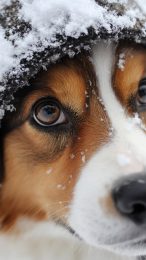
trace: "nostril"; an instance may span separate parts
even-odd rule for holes
[[[118,207],[121,211],[122,213],[127,214],[137,214],[137,213],[139,214],[144,212],[145,210],[146,212],[146,204],[145,204],[142,202],[134,202],[129,205],[127,204],[128,205],[124,204],[123,206],[120,202],[118,206]]]
[[[133,204],[131,208],[131,212],[129,216],[135,223],[140,224],[144,224],[146,221],[146,204],[145,204],[141,202],[136,202],[138,203]]]
[[[132,210],[128,217],[132,220],[137,224],[145,224],[146,222],[146,205],[141,203],[135,203],[132,208]]]
[[[146,205],[145,205],[141,203],[136,203],[138,204],[134,204],[132,207],[132,211],[131,214],[139,214],[145,212],[146,212]]]

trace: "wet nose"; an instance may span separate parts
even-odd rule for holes
[[[120,214],[128,218],[132,221],[139,225],[142,224],[146,224],[146,174],[141,174],[143,175],[137,174],[135,174],[127,178],[121,180],[116,183],[112,191],[112,194],[113,200],[117,209]]]

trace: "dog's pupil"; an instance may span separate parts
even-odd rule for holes
[[[59,118],[60,114],[60,109],[56,106],[58,105],[48,104],[44,105],[41,104],[37,107],[36,112],[36,116],[39,121],[46,124],[51,124],[55,122]]]

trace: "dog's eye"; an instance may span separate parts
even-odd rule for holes
[[[146,105],[146,78],[141,81],[140,82],[138,92],[138,100],[139,104],[144,105]]]
[[[66,123],[67,119],[65,114],[62,109],[60,103],[52,99],[46,98],[48,99],[43,99],[37,102],[34,106],[33,113],[33,117],[36,123],[42,126],[43,126],[47,127],[61,124]]]

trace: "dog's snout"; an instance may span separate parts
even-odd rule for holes
[[[128,217],[131,220],[137,224],[146,224],[146,173],[145,175],[135,174],[137,175],[133,175],[128,178],[123,179],[117,183],[116,184],[112,192],[112,196],[116,207],[119,213],[124,216]]]

